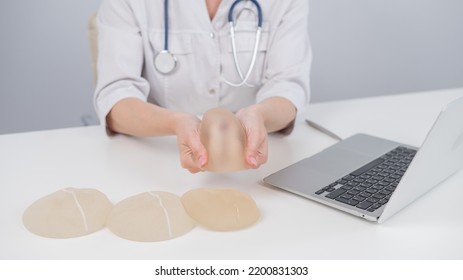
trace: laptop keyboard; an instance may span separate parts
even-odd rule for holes
[[[321,189],[316,192],[317,195],[322,195],[329,199],[331,199],[371,212],[373,212],[388,202],[391,196],[415,155],[417,151],[405,147],[399,146],[380,157],[370,162],[353,172]]]

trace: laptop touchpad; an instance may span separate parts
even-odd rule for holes
[[[308,158],[302,160],[286,168],[267,177],[264,181],[281,188],[291,190],[301,194],[314,192],[323,187],[341,178],[367,163],[371,161],[373,157],[333,146],[320,153]]]

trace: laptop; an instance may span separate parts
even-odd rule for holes
[[[459,170],[463,165],[463,96],[448,104],[441,112],[427,135],[425,140],[419,149],[411,146],[365,134],[357,134],[345,139],[313,156],[304,159],[264,178],[263,181],[268,184],[365,219],[371,221],[380,223],[386,220]]]

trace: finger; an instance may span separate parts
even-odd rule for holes
[[[196,161],[196,165],[200,168],[204,167],[207,163],[208,159],[208,156],[207,151],[204,146],[201,142],[200,139],[199,134],[196,134],[195,136],[190,139],[190,147],[192,154],[192,158]]]
[[[198,166],[197,162],[193,159],[191,151],[186,151],[181,153],[181,158],[180,160],[182,168],[184,168],[188,170],[189,172],[193,173],[197,173],[203,170],[200,168],[202,167]]]
[[[256,154],[254,155],[249,155],[247,156],[248,160],[247,160],[250,164],[251,167],[256,168],[260,167],[260,166],[266,162],[267,162],[268,157],[267,146],[267,141],[264,141],[260,147],[258,149]]]
[[[248,128],[247,135],[247,142],[245,156],[246,163],[252,168],[258,168],[262,164],[266,162],[267,156],[266,134],[258,133],[253,133],[253,131]]]
[[[207,162],[207,153],[204,147],[201,143],[195,143],[195,141],[190,141],[191,144],[183,144],[180,148],[181,152],[180,159],[182,167],[189,170],[192,173],[196,173],[202,171],[203,167]]]

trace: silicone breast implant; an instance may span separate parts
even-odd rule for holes
[[[184,206],[188,214],[197,222],[207,228],[219,231],[230,231],[242,229],[250,226],[256,223],[259,219],[260,213],[254,200],[248,195],[238,190],[225,188],[200,188],[188,192],[183,195],[181,199]]]
[[[23,215],[23,222],[26,228],[31,232],[40,236],[52,238],[68,238],[86,235],[97,231],[105,227],[107,217],[112,208],[112,204],[104,194],[94,189],[84,189],[68,188],[56,192],[42,198],[33,203],[30,207],[27,208]]]
[[[115,205],[107,221],[107,226],[113,233],[122,238],[135,241],[144,242],[152,242],[172,239],[182,235],[188,232],[195,227],[195,223],[188,215],[185,211],[179,197],[173,194],[166,192],[148,192],[127,198]]]
[[[206,112],[203,117],[200,128],[200,138],[208,153],[208,161],[203,170],[214,172],[232,172],[242,170],[247,168],[244,156],[245,150],[246,136],[245,131],[241,123],[232,112],[222,108],[215,108]]]

